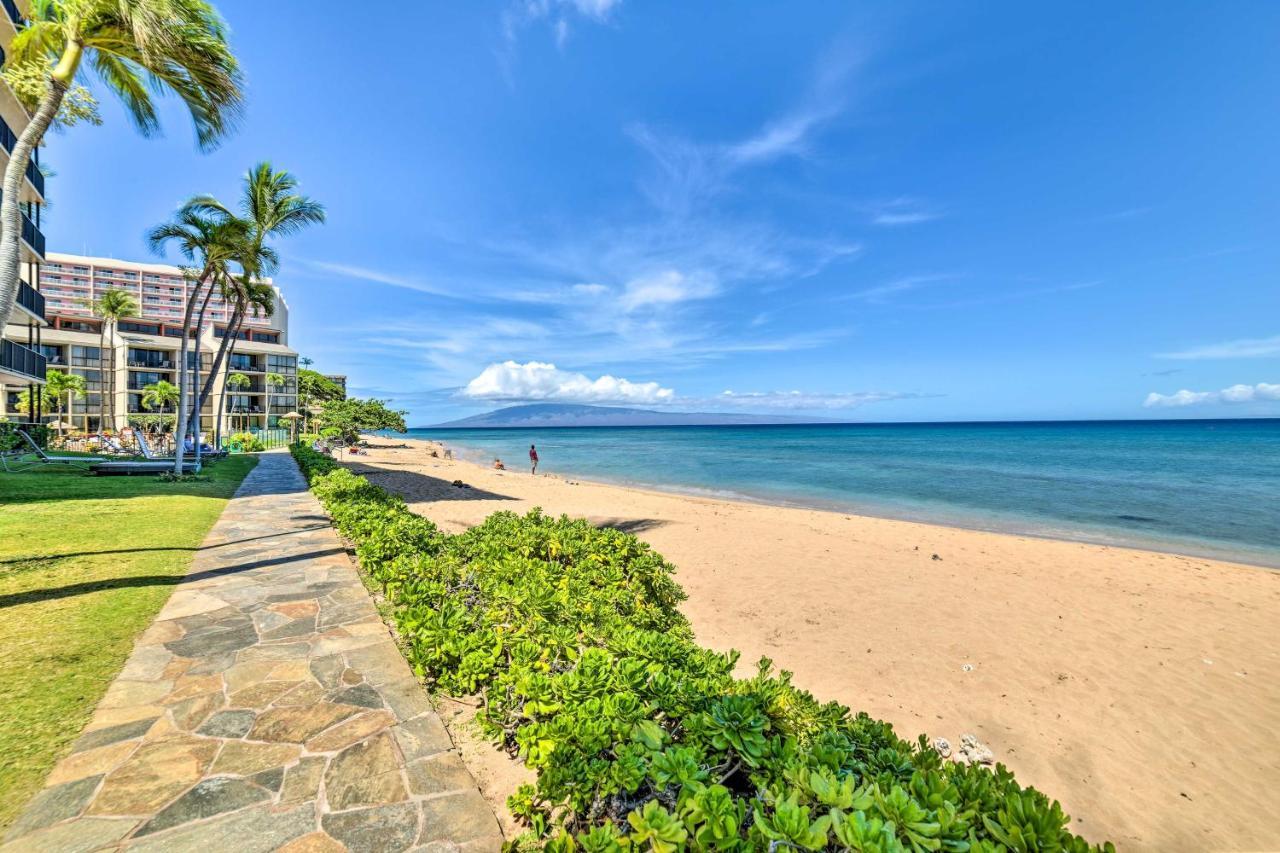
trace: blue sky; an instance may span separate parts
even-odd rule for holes
[[[240,174],[260,158],[292,170],[329,211],[329,224],[281,244],[293,345],[325,371],[348,373],[354,393],[388,397],[423,425],[526,399],[610,403],[689,410],[760,411],[872,420],[1280,416],[1280,110],[1280,3],[972,4],[702,3],[554,0],[374,5],[223,0],[249,82],[248,114],[238,134],[213,154],[199,155],[180,109],[167,108],[165,139],[137,138],[114,103],[104,103],[105,126],[76,128],[52,140],[43,158],[56,171],[46,232],[54,249],[147,260],[142,234],[195,191],[233,197]]]

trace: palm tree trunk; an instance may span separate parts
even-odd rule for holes
[[[194,456],[198,465],[201,459],[201,449],[200,430],[202,403],[204,396],[201,392],[199,373],[201,356],[200,347],[205,313],[213,292],[214,288],[210,285],[201,304],[195,327],[195,363],[191,369],[192,373],[192,388],[195,423]]]
[[[105,432],[105,427],[107,397],[105,390],[106,377],[104,368],[107,334],[107,320],[103,318],[100,329],[99,366],[99,391],[100,395],[99,412],[99,432]]]
[[[234,347],[234,342],[243,323],[244,317],[244,310],[238,304],[233,311],[232,319],[228,323],[227,329],[211,367],[210,373],[204,385],[202,395],[207,396],[211,393],[214,380],[222,364],[224,357],[228,356],[228,351]]]
[[[116,379],[114,353],[114,337],[117,323],[113,320],[111,324],[111,333],[108,337],[110,356],[104,375],[107,379],[109,390],[107,410],[109,421],[109,425],[100,424],[100,431],[105,431],[109,428],[113,433],[116,429],[116,414],[115,383]]]
[[[186,303],[183,322],[178,374],[179,380],[179,398],[175,437],[174,472],[177,477],[183,474],[183,445],[188,425],[188,414],[187,384],[188,378],[187,359],[192,316],[194,312],[196,303],[209,275],[208,267],[195,282]]]
[[[20,278],[20,242],[22,225],[19,201],[25,175],[32,153],[41,140],[58,112],[78,62],[81,49],[77,47],[70,71],[70,76],[65,76],[68,57],[64,56],[50,80],[48,89],[31,121],[20,135],[10,154],[3,181],[3,198],[0,202],[0,330],[5,329],[16,301]]]

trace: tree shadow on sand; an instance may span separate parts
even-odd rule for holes
[[[409,470],[396,470],[354,462],[347,462],[351,471],[365,477],[372,483],[404,497],[408,502],[423,501],[513,500],[519,500],[513,496],[500,494],[471,486],[463,480],[454,481]],[[462,486],[453,485],[462,481]]]

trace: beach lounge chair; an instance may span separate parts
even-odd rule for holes
[[[16,433],[31,450],[0,455],[0,464],[7,471],[12,473],[46,465],[60,464],[74,466],[90,465],[106,461],[103,457],[89,456],[73,456],[49,454],[35,442],[25,430],[17,429]],[[34,458],[29,458],[34,454]]]
[[[172,470],[174,461],[159,459],[150,461],[145,460],[129,461],[123,460],[101,461],[90,466],[89,470],[96,475],[108,475],[161,474]],[[183,461],[183,474],[195,474],[201,471],[202,466],[194,461]]]
[[[167,456],[158,456],[153,453],[145,436],[142,432],[137,432],[136,437],[143,456],[147,461],[172,463],[175,457],[171,455]],[[226,451],[216,451],[208,452],[202,451],[201,458],[213,461],[225,457]],[[195,454],[187,449],[184,453],[184,459],[193,459]]]

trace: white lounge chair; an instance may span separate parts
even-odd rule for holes
[[[30,452],[0,454],[0,463],[6,471],[13,473],[45,465],[58,464],[73,466],[90,465],[106,461],[104,457],[86,456],[73,456],[49,454],[35,442],[25,430],[17,429],[16,432],[30,448]],[[36,458],[28,459],[33,453]]]

